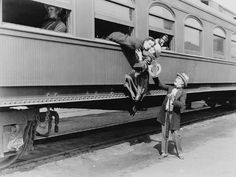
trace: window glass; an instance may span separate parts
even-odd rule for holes
[[[171,21],[160,18],[150,15],[149,18],[149,24],[151,29],[159,28],[161,29],[172,30],[173,28],[173,24],[175,24]]]
[[[111,33],[117,31],[119,31],[130,35],[132,32],[134,27],[133,12],[134,10],[130,0],[120,0],[116,2],[104,0],[96,0],[94,1],[95,5],[95,37],[98,38],[105,38]]]
[[[187,26],[185,26],[185,31],[184,36],[185,34],[184,40],[185,38],[184,43],[184,48],[188,50],[199,51],[200,51],[200,30],[195,29]]]
[[[223,29],[222,29],[218,27],[214,29],[213,32],[213,50],[214,54],[220,55],[224,55],[224,43],[226,35]]]
[[[236,35],[233,35],[231,38],[231,56],[232,58],[236,58]]]
[[[225,38],[226,36],[224,31],[220,28],[215,28],[213,32],[214,34],[215,35]]]
[[[222,55],[224,54],[224,40],[226,40],[222,37],[214,35],[213,38],[213,47],[214,53]]]
[[[236,41],[231,41],[231,56],[232,58],[236,58]]]
[[[49,18],[48,8],[47,4],[44,4],[30,0],[2,0],[2,21],[4,22],[33,27],[41,28],[52,18]],[[56,16],[54,16],[55,18],[51,20],[54,21],[48,30],[50,30],[62,32],[68,32],[67,27],[68,19],[71,11],[60,7],[55,7],[56,11],[55,12]],[[59,31],[63,29],[63,31]]]
[[[167,19],[171,21],[175,21],[174,20],[172,13],[167,9],[163,7],[158,5],[159,6],[152,6],[149,11],[149,14],[154,16],[161,17],[165,19]]]
[[[95,0],[95,14],[96,18],[105,19],[105,20],[124,24],[125,25],[133,25],[132,13],[132,9],[128,7],[118,4],[104,0]]]
[[[186,19],[185,24],[187,26],[194,27],[192,28],[200,29],[201,31],[202,27],[201,24],[195,19],[191,18],[187,18],[189,19]]]

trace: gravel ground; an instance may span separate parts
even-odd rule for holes
[[[236,177],[236,114],[230,114],[232,115],[223,116],[216,119],[206,121],[183,127],[182,129],[184,156],[184,160],[181,160],[176,157],[172,146],[169,147],[170,155],[164,159],[159,159],[160,143],[160,134],[144,137],[143,138],[133,142],[128,142],[104,149],[93,152],[87,153],[74,157],[42,165],[33,169],[2,175],[5,177],[84,177],[158,177],[156,176],[166,177]]]

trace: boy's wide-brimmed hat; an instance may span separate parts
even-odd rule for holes
[[[184,82],[184,86],[186,87],[189,81],[189,78],[187,74],[185,73],[177,73],[177,76],[181,77],[181,78]]]

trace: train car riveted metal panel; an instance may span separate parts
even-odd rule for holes
[[[27,86],[58,85],[80,85],[101,84],[99,85],[108,84],[121,84],[124,78],[124,74],[128,72],[131,68],[126,58],[119,48],[115,50],[108,50],[100,46],[96,47],[91,47],[89,45],[82,45],[60,42],[47,41],[36,39],[12,36],[0,35],[1,63],[0,86]]]

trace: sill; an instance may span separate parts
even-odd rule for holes
[[[186,49],[183,51],[187,54],[201,56],[202,55],[201,51],[189,50]]]
[[[223,53],[222,54],[218,53],[216,53],[212,55],[214,56],[212,57],[219,59],[225,60],[225,57]]]
[[[115,42],[109,40],[98,38],[94,38],[94,41],[101,43],[109,44],[113,44],[114,45],[119,46],[119,44]]]
[[[9,29],[17,31],[28,32],[30,33],[39,34],[51,36],[65,37],[69,38],[67,37],[73,38],[72,34],[68,33],[58,32],[42,29],[40,28],[27,26],[15,24],[4,22],[2,22],[0,26],[0,28],[5,29]]]

